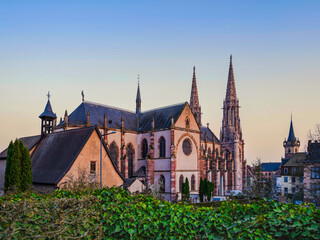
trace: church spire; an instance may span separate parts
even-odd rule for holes
[[[291,121],[290,126],[289,133],[287,141],[290,142],[292,142],[293,143],[296,139],[294,132],[292,118],[292,114],[291,116]]]
[[[234,77],[233,68],[232,59],[232,55],[230,55],[229,72],[228,76],[228,80],[226,94],[226,100],[228,101],[232,100],[236,100],[237,99],[236,92],[235,82]]]
[[[141,102],[140,87],[140,74],[138,74],[138,86],[137,90],[136,103],[136,114],[140,114],[141,112]]]
[[[193,113],[198,124],[199,125],[201,126],[201,108],[199,104],[199,100],[197,87],[196,76],[195,69],[195,65],[193,68],[193,75],[192,84],[190,100],[190,106],[191,110]]]

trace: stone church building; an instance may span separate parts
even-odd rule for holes
[[[232,56],[230,62],[226,95],[223,105],[223,114],[220,141],[208,126],[202,126],[201,117],[201,107],[199,101],[195,68],[193,68],[193,73],[190,102],[186,102],[145,111],[142,108],[142,101],[139,82],[138,84],[136,100],[136,111],[130,111],[115,107],[87,101],[83,98],[81,104],[69,115],[66,110],[64,119],[56,126],[56,116],[51,116],[50,121],[42,121],[42,131],[48,135],[84,129],[93,127],[98,130],[98,134],[106,148],[107,153],[117,170],[128,183],[137,178],[148,187],[154,186],[167,200],[173,200],[181,197],[181,185],[188,177],[190,185],[190,196],[196,198],[198,194],[200,178],[206,178],[214,183],[215,189],[214,195],[225,195],[226,190],[242,190],[246,182],[246,162],[244,158],[244,143],[240,124],[239,109],[239,101],[237,97],[232,62]],[[99,148],[91,150],[99,153]]]

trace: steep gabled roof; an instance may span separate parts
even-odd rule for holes
[[[56,185],[69,170],[80,153],[89,138],[95,129],[94,126],[90,128],[82,128],[65,131],[58,132],[49,134],[44,138],[41,141],[34,152],[31,159],[32,167],[33,183],[50,184]]]
[[[106,114],[108,122],[108,127],[119,129],[121,128],[121,118],[125,119],[124,120],[124,125],[125,129],[133,131],[137,131],[137,121],[138,117],[136,113],[118,108],[100,104],[86,101],[83,101],[68,117],[68,125],[87,125],[87,113],[89,110],[90,116],[90,125],[104,126],[104,115]],[[64,121],[57,126],[61,127],[64,125]],[[109,123],[110,119],[113,122]]]
[[[261,163],[260,168],[261,166],[261,171],[275,171],[279,170],[279,169],[281,165],[281,163],[279,162],[270,162],[268,163]]]
[[[179,117],[180,115],[187,103],[187,102],[179,104],[160,108],[159,108],[148,111],[142,113],[141,116],[139,120],[139,131],[149,131],[151,130],[151,126],[152,118],[154,118],[155,124],[155,130],[162,129],[170,128],[171,124],[171,119],[173,115],[174,121],[176,121]]]
[[[41,137],[41,135],[35,135],[37,136],[23,137],[18,139],[21,140],[22,140],[23,144],[28,147],[29,151],[30,150],[40,141]],[[0,153],[0,159],[6,159],[7,157],[7,149],[4,150],[4,151]]]
[[[220,141],[219,140],[211,130],[211,129],[207,127],[202,126],[200,127],[201,133],[201,140],[204,141],[205,141],[205,137],[207,133],[207,141],[211,142],[220,143]]]

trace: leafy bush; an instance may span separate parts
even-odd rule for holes
[[[234,202],[224,202],[216,208],[208,207],[197,207],[187,204],[174,204],[156,199],[148,195],[131,196],[127,191],[116,188],[100,189],[90,191],[86,190],[77,193],[60,190],[51,195],[19,194],[0,198],[0,239],[39,238],[43,239],[80,238],[94,239],[98,238],[115,239],[242,239],[319,239],[320,211],[313,206],[303,206],[261,201],[251,204],[242,204]]]

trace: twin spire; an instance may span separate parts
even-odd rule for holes
[[[195,69],[195,65],[193,68],[193,75],[191,92],[190,99],[190,106],[191,110],[194,115],[195,119],[199,126],[201,126],[201,107],[199,103],[199,100],[197,86]]]
[[[234,76],[233,69],[232,59],[232,55],[230,55],[229,71],[228,76],[228,80],[226,94],[226,101],[231,100],[237,100],[236,91]]]

